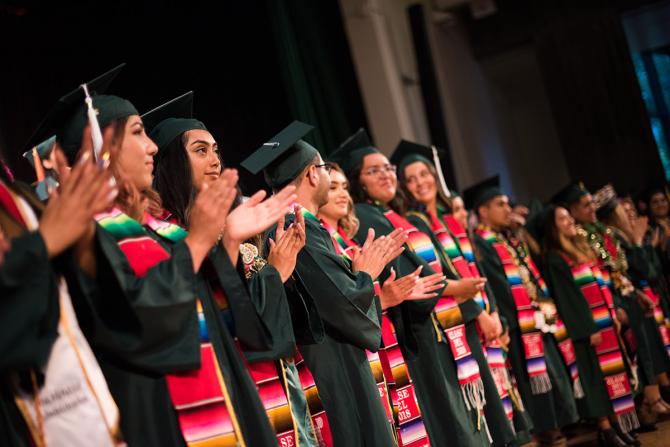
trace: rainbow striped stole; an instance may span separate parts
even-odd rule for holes
[[[382,336],[383,346],[376,354],[366,350],[366,354],[372,370],[387,417],[394,433],[399,447],[426,447],[430,446],[413,385],[409,376],[409,372],[395,335],[395,329],[385,310],[382,314]],[[324,226],[329,232],[337,251],[341,249],[341,254],[348,258],[346,251],[358,245],[346,236],[341,228],[335,229],[322,222]]]
[[[237,428],[236,418],[228,398],[229,394],[209,336],[203,308],[201,301],[197,298],[195,302],[199,321],[201,365],[199,369],[166,375],[166,380],[173,404],[177,412],[183,437],[189,446],[201,446],[212,442],[224,446],[237,446],[242,438]],[[148,270],[159,262],[169,259],[170,255],[159,243],[152,239],[144,226],[118,209],[114,209],[110,212],[99,214],[96,218],[100,225],[112,234],[127,258],[137,277],[144,276]],[[147,228],[160,230],[162,234],[176,239],[185,237],[186,230],[178,231],[173,224],[156,219],[146,214]],[[216,302],[225,301],[225,296],[215,293]],[[167,238],[173,242],[177,240]]]
[[[541,394],[550,392],[552,388],[544,357],[544,344],[542,338],[542,332],[535,328],[535,315],[537,311],[536,304],[532,301],[521,275],[518,254],[501,235],[495,233],[485,226],[480,225],[475,231],[482,239],[493,247],[502,264],[515,304],[517,312],[517,318],[522,337],[527,369],[530,380],[532,394]]]
[[[472,354],[466,335],[466,330],[460,309],[454,296],[443,295],[438,301],[434,309],[435,318],[441,327],[445,337],[445,341],[449,343],[457,366],[457,375],[467,410],[474,408],[481,412],[485,404],[484,389],[478,365]],[[384,214],[394,228],[408,230],[408,246],[437,272],[442,273],[442,265],[437,250],[443,248],[434,246],[429,236],[419,230],[393,210],[387,210]],[[449,243],[446,238],[452,238],[444,231],[441,238],[449,245],[451,252],[455,253],[453,242]],[[445,254],[444,260],[450,263],[450,257]],[[451,266],[454,274],[458,277],[458,272]]]
[[[670,354],[670,333],[667,324],[667,320],[660,305],[660,297],[651,287],[647,281],[641,281],[640,288],[642,292],[650,298],[654,305],[654,318],[659,328],[663,343],[666,349],[666,352]]]
[[[559,348],[559,351],[569,371],[573,387],[573,393],[575,398],[581,398],[585,395],[579,379],[579,375],[574,345],[568,334],[567,329],[565,325],[558,314],[556,316],[556,330],[553,334]],[[549,297],[549,292],[545,282],[532,258],[528,254],[528,250],[525,250],[526,256],[523,261],[532,275],[537,286],[545,297]]]
[[[158,242],[153,239],[141,223],[132,218],[117,208],[113,208],[111,211],[98,214],[95,218],[99,225],[114,237],[120,249],[124,254],[131,268],[137,277],[141,277],[145,276],[148,270],[160,262],[169,258],[169,254]]]
[[[451,215],[440,215],[441,219],[437,216],[429,213],[431,220],[431,227],[434,232],[446,229],[455,247],[453,258],[448,250],[453,264],[462,278],[477,278],[482,277],[476,263],[472,246],[466,231]],[[489,310],[488,298],[484,289],[473,298],[480,306],[484,310],[488,312]]]
[[[610,308],[598,280],[598,267],[593,263],[576,264],[568,256],[563,254],[563,258],[571,269],[574,281],[579,287],[591,311],[593,319],[600,331],[603,340],[595,349],[599,362],[600,367],[605,379],[605,384],[615,413],[623,429],[629,431],[639,426],[634,404],[631,386],[627,374],[620,344],[613,323],[612,316],[613,308]]]
[[[298,371],[300,382],[305,394],[307,403],[311,417],[315,436],[317,442],[320,447],[334,447],[329,421],[321,400],[312,374],[298,349],[295,358],[295,365]]]

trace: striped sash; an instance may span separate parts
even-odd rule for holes
[[[306,396],[307,403],[311,416],[314,430],[317,442],[320,447],[334,447],[329,421],[321,400],[313,377],[299,351],[295,358],[295,364],[298,371],[300,381]]]
[[[197,298],[196,303],[200,333],[200,352],[201,364],[200,369],[166,375],[166,380],[173,404],[177,412],[183,437],[189,446],[219,445],[224,446],[237,446],[243,441],[234,411],[230,403],[229,394],[209,336],[202,304]],[[114,209],[110,212],[97,215],[96,219],[101,226],[114,236],[137,277],[143,277],[150,268],[164,260],[169,259],[170,255],[159,243],[152,239],[144,226],[118,209]],[[174,241],[183,239],[187,232],[172,223],[157,220],[146,214],[147,225],[161,235]],[[217,305],[227,309],[227,301],[221,290],[214,294]]]
[[[395,328],[385,310],[382,314],[382,338],[383,346],[376,354],[366,351],[382,400],[397,440],[399,447],[430,447],[428,436],[422,418],[415,391],[405,360],[403,356],[395,334]],[[323,221],[322,224],[330,234],[337,252],[349,260],[348,251],[357,244],[348,238],[340,227],[336,230]]]
[[[464,400],[468,409],[474,408],[481,412],[485,404],[484,389],[477,362],[472,355],[471,350],[466,338],[465,327],[460,309],[454,296],[443,295],[438,301],[434,309],[435,316],[445,335],[446,341],[450,344],[457,367],[457,374]],[[384,214],[394,228],[401,228],[408,231],[408,246],[420,257],[429,264],[434,271],[440,273],[442,272],[442,266],[439,255],[429,236],[419,230],[393,210],[388,210]],[[446,231],[441,231],[441,238],[452,247],[453,241]],[[447,255],[445,259],[455,276],[459,276]]]
[[[529,293],[529,288],[535,287],[530,280],[530,273],[525,266],[521,267],[515,250],[501,237],[487,228],[481,225],[476,229],[477,234],[494,248],[502,264],[516,306],[518,323],[520,328],[532,394],[541,394],[549,392],[552,388],[544,357],[544,344],[542,338],[542,332],[535,327],[535,315],[538,310]]]
[[[462,277],[469,277],[478,278],[482,276],[477,265],[472,245],[466,230],[452,215],[440,214],[440,220],[435,216],[431,216],[432,228],[439,229],[438,224],[447,229],[459,252],[452,259],[454,266]],[[482,342],[482,347],[490,370],[496,384],[499,397],[503,405],[507,417],[513,427],[514,396],[518,395],[512,384],[505,360],[505,353],[498,339],[486,343]],[[490,308],[486,291],[482,290],[473,298],[487,313]],[[521,400],[517,399],[519,411],[523,411]]]
[[[666,351],[670,356],[670,333],[667,326],[666,318],[660,305],[660,297],[651,287],[647,281],[641,281],[640,287],[643,293],[648,296],[653,303],[654,307],[653,311],[655,320],[659,328],[663,343],[666,349]]]
[[[631,385],[626,372],[624,359],[617,335],[613,326],[612,316],[614,311],[608,302],[597,277],[599,268],[594,263],[584,263],[577,265],[567,256],[563,256],[571,269],[574,281],[579,287],[590,308],[593,319],[600,331],[603,340],[595,349],[599,362],[600,368],[605,378],[605,383],[614,411],[618,418],[623,429],[629,431],[639,426],[632,394]]]

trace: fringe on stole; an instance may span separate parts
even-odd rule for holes
[[[574,382],[573,385],[573,394],[575,399],[580,399],[585,397],[584,391],[579,377],[577,377]]]
[[[618,419],[621,429],[626,432],[629,432],[637,428],[640,426],[638,418],[635,410],[634,410],[618,415]]]
[[[544,373],[530,377],[530,383],[532,394],[535,395],[547,393],[552,390],[552,385],[548,373]]]
[[[475,409],[481,411],[484,407],[486,403],[484,386],[481,377],[477,379],[460,386],[466,406],[468,411]]]
[[[495,367],[489,369],[493,377],[497,388],[499,384],[503,384],[504,391],[506,391],[509,398],[513,408],[514,402],[512,385],[507,371],[504,367]],[[510,426],[514,434],[516,435],[516,431],[513,420],[509,420]],[[502,394],[500,389],[497,394]],[[523,408],[519,411],[524,411]]]

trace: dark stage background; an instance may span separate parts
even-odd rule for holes
[[[20,158],[27,140],[44,115],[58,98],[81,83],[125,61],[127,66],[108,91],[130,99],[142,113],[188,90],[195,90],[195,115],[205,123],[218,141],[226,164],[235,166],[252,151],[295,118],[321,126],[309,139],[327,152],[360,126],[366,125],[355,76],[336,0],[321,0],[317,2],[227,1],[121,1],[38,2],[0,2],[0,143],[11,166],[19,178],[32,180],[34,176],[28,164]],[[320,84],[291,82],[295,78],[318,69]],[[263,182],[240,169],[243,185],[248,189],[261,187]],[[311,49],[321,45],[324,55]]]

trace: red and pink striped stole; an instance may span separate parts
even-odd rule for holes
[[[201,363],[200,369],[166,375],[166,379],[173,404],[176,410],[184,439],[189,446],[199,446],[206,442],[215,442],[223,446],[237,446],[243,441],[234,411],[230,403],[229,392],[226,385],[212,345],[210,341],[201,301],[196,298],[195,303],[198,313],[201,347],[200,351]],[[137,277],[144,277],[148,270],[160,262],[169,259],[170,255],[161,245],[152,238],[144,226],[117,208],[109,212],[100,214],[95,218],[103,228],[113,235]],[[145,213],[146,224],[159,233],[172,236],[176,240],[185,237],[186,232],[175,225],[155,219]],[[214,294],[219,305],[227,307],[227,302],[223,294]]]
[[[415,391],[405,360],[403,356],[395,334],[395,329],[385,310],[382,314],[382,342],[383,346],[376,354],[366,351],[379,392],[397,440],[399,447],[430,447],[430,442],[422,418]],[[341,228],[334,229],[323,221],[322,224],[330,234],[336,250],[339,254],[349,259],[348,252],[358,245],[346,236]],[[375,282],[376,291],[379,296],[379,283]]]
[[[447,295],[442,295],[435,306],[434,311],[435,317],[441,327],[447,341],[450,345],[457,368],[457,374],[463,397],[468,409],[474,408],[480,413],[485,405],[484,389],[477,362],[472,355],[470,347],[466,337],[466,331],[461,312],[455,297]],[[415,254],[424,260],[436,273],[442,273],[442,266],[437,249],[428,235],[420,231],[413,225],[393,210],[386,210],[384,215],[394,228],[408,231],[408,240],[407,244]],[[449,256],[443,258],[448,264],[453,274],[458,276],[458,272],[451,263]],[[441,232],[442,240],[449,240],[449,244],[453,246],[453,241],[446,231]]]
[[[536,304],[532,301],[521,275],[517,253],[504,238],[481,224],[475,231],[482,239],[493,247],[502,265],[516,306],[518,323],[521,333],[526,361],[527,370],[530,380],[532,394],[541,394],[549,392],[552,388],[544,357],[544,343],[542,337],[542,332],[535,327],[535,315],[537,311]]]
[[[578,264],[563,253],[563,258],[570,268],[575,282],[579,287],[583,296],[590,308],[593,320],[600,331],[603,340],[595,349],[613,409],[618,418],[623,429],[629,431],[639,426],[630,382],[627,375],[621,346],[614,327],[612,318],[613,310],[608,300],[598,279],[600,269],[593,263],[589,262]]]

